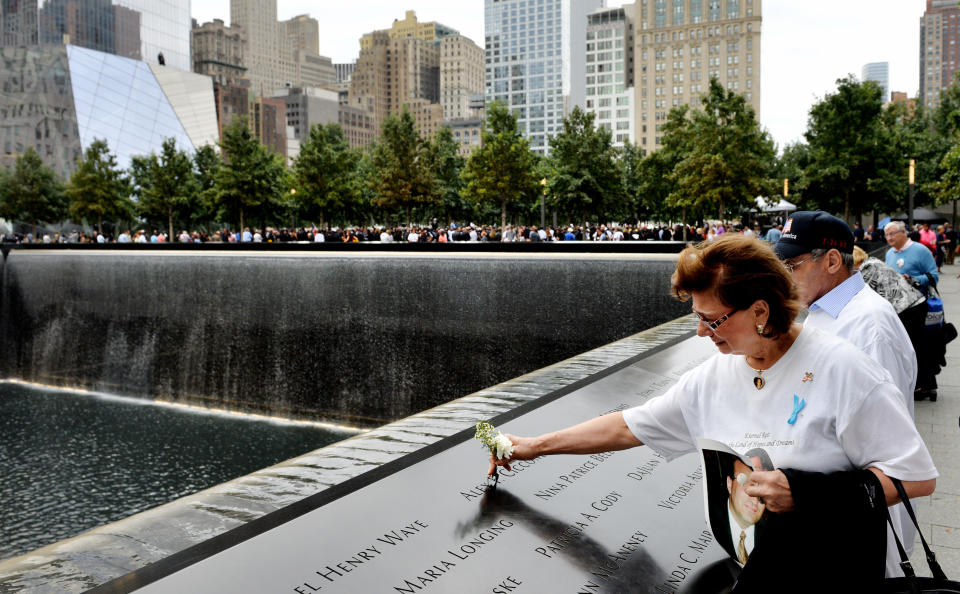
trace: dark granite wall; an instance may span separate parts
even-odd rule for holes
[[[0,377],[274,414],[372,425],[399,418],[545,366],[682,315],[690,308],[669,296],[669,280],[676,256],[565,255],[561,257],[509,255],[479,257],[306,255],[183,253],[44,253],[13,250],[2,269]]]

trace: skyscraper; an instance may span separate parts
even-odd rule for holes
[[[0,46],[9,47],[36,45],[38,41],[38,28],[37,23],[38,9],[37,0],[6,0],[0,3]]]
[[[485,0],[485,89],[487,100],[500,100],[510,107],[518,117],[519,126],[529,139],[532,150],[542,154],[549,153],[548,138],[560,130],[563,117],[575,105],[584,106],[585,46],[582,41],[586,27],[586,14],[602,6],[602,0]]]
[[[280,29],[277,19],[277,0],[230,0],[230,18],[232,27],[239,26],[245,28],[247,40],[246,64],[252,91],[258,95],[262,95],[284,87],[286,82],[280,52]]]
[[[484,51],[471,40],[461,35],[452,35],[442,38],[440,45],[440,101],[443,107],[443,116],[445,120],[463,119],[480,117],[471,107],[473,96],[483,93],[484,83]]]
[[[932,108],[939,105],[941,91],[945,90],[952,82],[960,64],[960,8],[954,0],[927,0],[925,13],[920,20],[920,99],[925,107]]]
[[[599,9],[588,16],[585,38],[586,55],[585,86],[586,91],[585,110],[596,115],[595,125],[610,130],[614,146],[622,147],[626,142],[635,143],[633,65],[633,4],[627,4],[619,8],[607,8]]]
[[[152,64],[161,64],[170,67],[189,72],[191,65],[190,45],[191,27],[190,0],[46,0],[41,3],[36,0],[3,0],[0,4],[0,47],[33,46],[39,44],[68,44],[145,61]]]
[[[760,100],[761,0],[637,0],[634,6],[635,35],[636,39],[634,81],[637,89],[635,126],[638,144],[645,152],[662,147],[662,127],[671,108],[688,104],[696,106],[702,94],[708,92],[710,79],[716,79],[727,89],[743,95],[759,117]]]
[[[349,105],[371,111],[377,128],[389,115],[400,113],[406,106],[416,118],[422,135],[427,136],[442,119],[442,109],[439,103],[439,80],[440,50],[436,44],[414,37],[392,37],[388,31],[376,31],[363,36],[367,43],[361,50],[350,82]]]
[[[882,102],[885,103],[890,100],[889,89],[889,62],[875,62],[866,64],[862,67],[862,81],[872,81],[877,83],[882,89]]]

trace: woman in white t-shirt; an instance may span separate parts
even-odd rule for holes
[[[768,511],[779,514],[796,510],[790,483],[782,468],[827,474],[868,468],[879,480],[888,506],[900,501],[889,475],[901,479],[910,498],[928,495],[935,489],[937,472],[888,372],[844,340],[794,322],[801,308],[791,276],[765,241],[728,233],[710,242],[688,247],[680,254],[671,289],[678,298],[692,301],[692,310],[700,319],[697,335],[710,338],[720,352],[686,374],[663,395],[634,408],[601,416],[562,430],[535,437],[508,436],[515,446],[511,459],[491,461],[491,474],[497,465],[554,454],[587,454],[626,449],[646,444],[670,459],[696,450],[696,439],[705,438],[725,442],[741,452],[758,446],[766,449],[778,471],[755,471],[745,489],[748,496],[761,498]],[[843,494],[823,493],[825,501]]]

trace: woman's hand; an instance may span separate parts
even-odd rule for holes
[[[789,482],[783,472],[775,470],[773,471],[753,471],[750,476],[750,481],[744,486],[744,490],[747,495],[759,498],[768,510],[775,513],[791,512],[795,506]]]
[[[524,437],[520,437],[509,434],[504,435],[513,443],[513,453],[509,458],[496,459],[492,452],[490,455],[490,463],[488,475],[493,475],[497,466],[503,466],[507,471],[511,470],[510,462],[517,460],[528,460],[537,457],[534,445],[534,438]]]

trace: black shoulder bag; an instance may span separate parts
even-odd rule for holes
[[[917,531],[925,552],[927,563],[930,569],[932,577],[918,577],[915,573],[899,538],[890,520],[888,507],[887,520],[891,527],[897,546],[901,560],[900,566],[904,573],[905,577],[891,578],[885,579],[882,593],[887,594],[953,594],[960,593],[960,582],[949,580],[944,573],[922,534],[905,490],[899,479],[889,477],[895,486],[913,523],[917,527]]]

